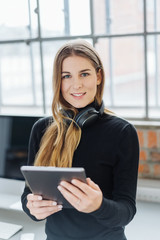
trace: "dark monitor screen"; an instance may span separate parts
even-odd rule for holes
[[[20,167],[27,164],[28,154],[28,147],[29,139],[31,131],[33,124],[41,117],[23,116],[0,116],[0,177],[13,179],[24,180],[20,170]]]

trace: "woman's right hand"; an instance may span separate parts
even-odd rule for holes
[[[28,200],[26,207],[31,211],[29,212],[39,220],[45,219],[47,217],[61,210],[62,210],[62,205],[56,205],[58,204],[54,201],[48,200],[43,200],[41,196],[40,195],[28,194],[27,197],[27,202]]]

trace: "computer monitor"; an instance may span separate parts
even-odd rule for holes
[[[25,116],[0,116],[0,177],[3,178],[15,179],[20,180],[24,180],[20,170],[20,167],[27,164],[28,154],[28,147],[29,139],[31,131],[33,124],[41,117]]]

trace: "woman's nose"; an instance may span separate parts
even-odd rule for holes
[[[73,86],[75,89],[78,89],[82,87],[82,80],[78,77],[76,77],[75,79],[74,77]]]

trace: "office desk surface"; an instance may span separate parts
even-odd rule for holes
[[[44,240],[46,239],[45,230],[45,221],[36,222],[30,219],[24,212],[20,211],[13,210],[9,209],[2,209],[1,207],[0,212],[0,221],[16,224],[22,225],[23,227],[23,229],[17,233],[12,237],[8,240],[19,240],[22,233],[34,233],[35,235],[34,240]]]
[[[11,209],[10,206],[20,201],[20,197],[24,187],[24,182],[14,180],[4,179],[0,179],[0,221],[8,222],[23,225],[23,230],[19,232],[9,240],[19,240],[22,233],[27,233],[31,232],[35,233],[35,240],[46,240],[45,231],[45,221],[35,222],[28,217],[23,211],[19,211]],[[143,201],[137,201],[137,213],[135,217],[131,223],[126,227],[126,235],[128,240],[160,240],[160,203],[156,203]],[[159,181],[156,186],[159,186]]]
[[[139,201],[137,203],[137,213],[135,217],[131,223],[126,227],[126,235],[128,240],[152,240],[150,239],[159,240],[160,238],[160,229],[159,225],[160,213],[160,203],[143,202]],[[23,230],[14,235],[10,240],[19,240],[22,233],[35,233],[35,239],[33,240],[44,240],[46,239],[45,230],[45,221],[37,222],[32,221],[24,212],[8,209],[0,209],[0,221],[1,221],[23,225]]]
[[[160,240],[160,203],[148,202],[142,201],[138,201],[137,204],[137,212],[134,218],[131,223],[127,226],[126,227],[126,235],[128,240]]]

